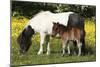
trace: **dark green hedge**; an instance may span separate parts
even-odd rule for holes
[[[32,18],[30,17],[35,16],[33,15],[41,11],[47,11],[48,10],[55,13],[60,12],[72,11],[78,13],[82,16],[88,18],[95,17],[96,13],[96,6],[81,5],[76,5],[62,4],[48,3],[33,2],[28,2],[16,1],[12,1],[12,5],[11,3],[12,9],[11,8],[12,14],[12,16],[24,16],[28,18]]]

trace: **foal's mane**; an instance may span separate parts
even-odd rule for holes
[[[65,26],[61,24],[58,25],[60,26],[58,26],[60,31],[66,31],[70,29],[70,27],[69,26]]]

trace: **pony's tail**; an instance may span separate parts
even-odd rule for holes
[[[82,30],[81,33],[81,40],[82,44],[81,51],[82,49],[82,54],[85,55],[86,51],[85,39],[85,30]]]

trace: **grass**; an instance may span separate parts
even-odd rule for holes
[[[30,65],[34,64],[32,65],[43,64],[49,64],[58,63],[62,63],[75,62],[94,61],[96,60],[96,53],[95,55],[96,51],[95,46],[96,46],[95,41],[95,23],[91,20],[86,19],[85,24],[86,38],[85,36],[86,43],[86,47],[88,52],[85,56],[81,56],[79,57],[75,55],[69,56],[66,54],[63,58],[61,55],[62,48],[61,47],[61,43],[60,39],[51,39],[50,43],[51,53],[48,57],[46,54],[46,44],[44,44],[44,52],[43,54],[38,56],[37,53],[39,49],[40,37],[38,33],[33,39],[32,37],[32,44],[29,50],[26,54],[22,55],[19,54],[19,46],[16,41],[17,38],[20,33],[23,29],[24,27],[27,23],[29,19],[28,19],[24,17],[23,16],[20,20],[20,18],[12,17],[12,39],[11,54],[11,65]]]

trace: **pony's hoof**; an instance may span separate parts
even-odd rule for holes
[[[80,55],[79,53],[78,58]]]
[[[50,55],[50,52],[45,53],[48,55]]]
[[[72,56],[72,54],[68,54],[68,56]]]
[[[39,55],[43,54],[43,52],[38,52],[37,55]]]
[[[60,55],[63,57],[64,57],[64,54]]]

